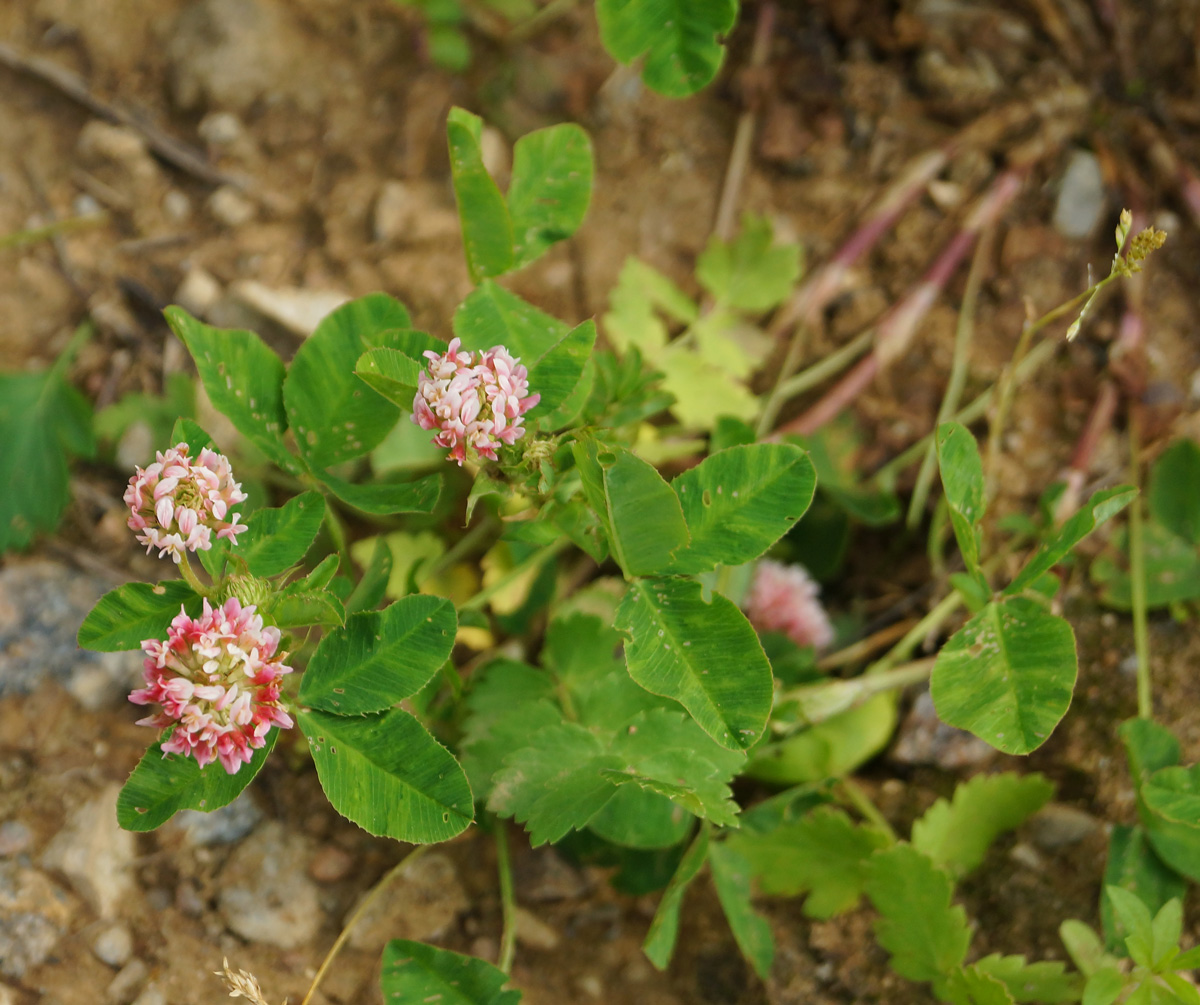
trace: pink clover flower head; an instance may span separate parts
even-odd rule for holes
[[[480,457],[496,461],[499,447],[513,444],[525,434],[523,415],[540,401],[540,394],[529,394],[527,369],[501,345],[477,354],[461,350],[461,339],[453,338],[443,354],[428,350],[424,354],[429,360],[427,371],[419,375],[418,392],[414,399],[412,421],[427,431],[437,431],[432,443],[450,450],[449,458],[462,466],[469,448]]]
[[[764,559],[758,563],[751,586],[744,604],[749,620],[759,631],[777,631],[785,634],[799,646],[811,646],[819,650],[829,645],[834,639],[833,628],[819,598],[819,586],[802,566],[784,564]]]
[[[241,514],[230,511],[247,498],[239,483],[233,481],[230,464],[225,456],[207,448],[201,449],[198,459],[191,459],[189,444],[183,442],[156,455],[156,461],[145,469],[137,468],[123,496],[131,514],[127,522],[147,551],[158,548],[160,558],[169,553],[177,565],[185,551],[211,550],[213,534],[236,544],[236,536],[248,528],[239,522]]]
[[[235,596],[213,609],[205,598],[201,617],[192,619],[183,608],[172,622],[165,641],[154,639],[143,641],[145,687],[132,691],[129,700],[138,705],[158,704],[162,710],[138,721],[139,725],[174,729],[162,747],[164,755],[172,753],[194,757],[201,767],[218,760],[228,773],[236,775],[242,764],[251,760],[253,750],[261,748],[271,727],[290,728],[294,722],[280,703],[280,678],[293,670],[282,662],[287,653],[276,654],[281,635],[276,627],[265,627],[253,604],[243,607]]]

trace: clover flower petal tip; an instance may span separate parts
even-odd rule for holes
[[[461,350],[461,339],[453,338],[443,354],[428,350],[423,354],[430,360],[426,371],[419,374],[417,394],[414,399],[412,421],[427,431],[437,431],[432,443],[450,450],[448,458],[462,465],[469,449],[479,457],[496,461],[499,447],[513,444],[525,434],[524,415],[540,401],[540,394],[529,394],[527,369],[501,345],[479,353]]]
[[[161,711],[140,720],[137,724],[172,730],[162,747],[163,753],[194,757],[201,767],[218,760],[227,773],[234,774],[264,745],[271,727],[290,728],[294,722],[280,702],[280,678],[293,670],[283,662],[287,653],[277,653],[281,635],[276,627],[265,627],[253,604],[245,606],[234,596],[214,609],[205,598],[201,615],[193,619],[183,608],[171,623],[166,640],[151,639],[143,641],[145,687],[132,691],[129,700],[138,705],[158,704]]]
[[[236,543],[237,535],[247,529],[233,508],[248,498],[234,480],[229,461],[225,456],[207,448],[201,450],[198,457],[192,459],[189,444],[182,442],[156,455],[156,461],[145,469],[137,468],[124,494],[124,500],[131,510],[127,524],[148,551],[158,548],[160,558],[169,554],[178,565],[184,552],[211,549],[214,536]]]
[[[753,581],[745,602],[747,617],[758,630],[782,632],[799,646],[812,646],[819,650],[828,646],[834,639],[833,628],[819,598],[819,586],[802,566],[785,564],[763,559],[757,565]]]

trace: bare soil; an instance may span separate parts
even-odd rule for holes
[[[286,356],[299,336],[250,307],[246,284],[356,296],[383,289],[405,301],[420,328],[448,337],[452,311],[470,289],[458,237],[441,126],[451,104],[470,106],[497,127],[489,142],[500,172],[516,136],[570,118],[590,129],[598,158],[595,197],[582,231],[511,282],[516,292],[573,323],[602,313],[624,259],[637,254],[695,292],[692,265],[711,233],[738,115],[750,101],[760,113],[740,203],[804,245],[810,266],[829,258],[902,165],[991,110],[1020,99],[1053,102],[1080,88],[1075,114],[1031,118],[1004,146],[964,149],[853,276],[807,347],[810,361],[842,343],[908,290],[961,224],[963,210],[1018,147],[1033,151],[1024,190],[999,227],[979,307],[970,388],[992,383],[1011,356],[1023,321],[1071,297],[1108,268],[1117,211],[1126,204],[1171,235],[1145,275],[1147,445],[1151,454],[1176,432],[1199,433],[1200,347],[1195,328],[1200,230],[1159,143],[1187,164],[1200,164],[1200,4],[1192,0],[997,0],[821,0],[780,6],[767,73],[744,73],[758,5],[747,2],[718,82],[686,102],[658,98],[603,53],[586,3],[515,47],[475,30],[476,62],[460,77],[429,65],[420,18],[384,0],[12,0],[0,5],[0,44],[80,75],[96,97],[186,144],[229,180],[224,185],[156,157],[136,129],[114,127],[32,73],[0,67],[0,236],[72,216],[106,212],[105,222],[0,255],[0,369],[46,366],[86,314],[98,327],[71,374],[99,408],[134,390],[154,392],[188,360],[157,312],[179,300],[221,325],[256,327]],[[135,710],[103,701],[90,710],[53,679],[29,693],[0,697],[0,829],[0,888],[0,907],[42,918],[50,947],[37,964],[0,970],[0,1003],[56,1005],[103,1001],[197,1005],[222,999],[221,958],[256,974],[271,1001],[299,1001],[350,908],[403,853],[342,821],[326,804],[302,751],[275,757],[252,789],[260,817],[252,834],[207,846],[170,827],[86,860],[129,872],[113,903],[48,848],[134,767],[148,739]],[[516,838],[518,898],[529,914],[513,977],[532,1003],[913,1003],[932,999],[889,971],[866,908],[823,924],[805,920],[797,902],[764,902],[780,947],[771,980],[760,982],[742,961],[710,889],[701,882],[690,896],[674,966],[660,975],[639,952],[657,898],[614,894],[605,869],[575,867]],[[1097,610],[1080,566],[1068,584],[1065,604],[1079,636],[1080,676],[1074,708],[1051,740],[1027,762],[995,757],[987,766],[1041,770],[1057,783],[1059,802],[1089,813],[1096,826],[1069,843],[1046,847],[1029,827],[1001,841],[960,893],[978,930],[974,949],[1061,959],[1056,925],[1069,916],[1095,923],[1108,822],[1132,822],[1135,811],[1114,728],[1134,711],[1129,619]],[[1082,336],[1018,393],[1002,460],[1000,509],[1027,508],[1066,467],[1090,412],[1123,309],[1119,294],[1098,305]],[[397,884],[390,930],[495,959],[501,925],[492,841],[475,829],[438,852],[436,884]],[[869,471],[931,428],[948,372],[965,267],[926,318],[911,349],[853,405],[867,435],[860,462]],[[133,551],[120,514],[121,473],[99,464],[82,469],[62,534],[5,567],[62,561],[97,582],[159,576],[162,567]],[[292,946],[236,934],[220,896],[248,868],[237,856],[268,832],[301,877],[318,918]],[[1162,617],[1151,626],[1157,705],[1193,760],[1200,754],[1195,632]],[[919,535],[907,549],[863,533],[842,586],[868,614],[920,588],[930,575]],[[886,756],[867,768],[863,782],[900,831],[967,772],[899,764]],[[1079,149],[1093,153],[1103,180],[1095,229],[1071,238],[1053,222],[1069,162]],[[340,957],[316,1002],[375,1003],[378,948],[352,946]],[[1089,476],[1099,485],[1119,478],[1125,462],[1123,407],[1095,453]],[[127,959],[106,964],[93,949],[98,935],[116,924],[133,934]],[[383,219],[379,194],[397,182],[407,201]],[[0,596],[0,622],[17,608]]]

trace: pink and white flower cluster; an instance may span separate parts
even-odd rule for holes
[[[770,560],[762,560],[757,565],[753,581],[744,604],[750,622],[761,631],[776,631],[784,633],[799,646],[812,646],[819,650],[829,645],[834,639],[833,628],[819,598],[819,586],[801,565],[786,565]]]
[[[281,662],[287,654],[276,655],[281,633],[274,627],[265,627],[253,604],[243,607],[235,596],[214,610],[205,598],[202,616],[193,620],[183,609],[170,625],[167,639],[143,641],[145,687],[132,692],[129,701],[141,705],[157,703],[163,711],[139,720],[138,724],[174,730],[162,747],[163,752],[195,757],[201,768],[217,759],[230,775],[251,759],[253,750],[263,747],[270,727],[291,728],[293,720],[280,704],[280,678],[293,669]]]
[[[450,450],[449,458],[462,465],[469,446],[481,457],[496,461],[496,451],[503,445],[511,445],[524,435],[523,415],[540,401],[540,394],[529,394],[527,369],[501,345],[479,353],[477,362],[474,353],[460,351],[461,339],[453,338],[443,354],[427,350],[423,355],[430,360],[427,373],[420,374],[412,418],[423,430],[439,430],[432,443]]]
[[[225,456],[207,448],[202,449],[196,461],[189,457],[189,444],[182,442],[168,450],[156,453],[156,461],[145,469],[137,468],[124,494],[124,500],[131,510],[128,525],[148,550],[159,548],[159,558],[170,553],[175,563],[179,563],[185,549],[193,552],[211,549],[213,533],[235,544],[237,535],[248,528],[239,522],[240,513],[229,513],[232,508],[247,498],[239,483],[233,481],[230,464]]]

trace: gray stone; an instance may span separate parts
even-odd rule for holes
[[[992,759],[996,753],[987,743],[969,733],[946,725],[937,716],[929,690],[925,689],[917,697],[898,733],[898,737],[889,754],[893,761],[906,764],[931,764],[950,771],[982,764]]]
[[[192,810],[181,811],[172,819],[170,826],[184,831],[187,843],[199,847],[231,844],[240,840],[250,833],[262,819],[262,812],[245,789],[232,803],[211,812]]]
[[[0,825],[0,858],[16,856],[28,850],[32,844],[33,836],[29,827],[21,821],[15,820],[9,820]]]
[[[1029,820],[1030,833],[1033,843],[1044,850],[1051,850],[1080,842],[1098,830],[1101,825],[1100,821],[1084,811],[1063,804],[1049,803]]]
[[[131,959],[133,950],[133,939],[130,930],[123,924],[114,924],[101,930],[92,942],[93,952],[101,961],[115,968],[121,968]]]
[[[1095,231],[1105,211],[1107,200],[1099,161],[1092,152],[1084,150],[1077,150],[1072,153],[1061,182],[1053,216],[1054,227],[1064,236],[1074,240],[1087,238]]]
[[[76,639],[78,628],[95,603],[112,585],[54,561],[37,560],[25,562],[15,562],[0,570],[0,698],[33,692],[44,679],[54,680],[69,691],[77,691],[88,700],[108,700],[127,693],[140,682],[142,657],[137,653],[93,653],[79,650]]]
[[[134,887],[131,870],[135,852],[134,835],[118,827],[116,807],[120,786],[111,783],[96,797],[73,811],[65,827],[52,839],[42,858],[42,867],[63,873],[75,889],[101,917],[110,918],[116,915],[120,904],[132,893]]]
[[[36,870],[19,867],[15,862],[0,864],[0,974],[20,980],[27,970],[45,961],[69,926],[73,912],[72,898],[46,875]]]
[[[318,889],[305,872],[311,850],[303,837],[288,831],[278,821],[271,821],[260,828],[236,849],[220,874],[218,907],[228,929],[244,939],[271,944],[286,949],[294,949],[310,941],[320,929],[321,919]]]
[[[180,106],[188,110],[203,105],[223,107],[242,112],[277,87],[290,73],[292,61],[290,46],[293,42],[285,8],[265,0],[199,0],[188,5],[174,24],[166,49],[173,95]]]

